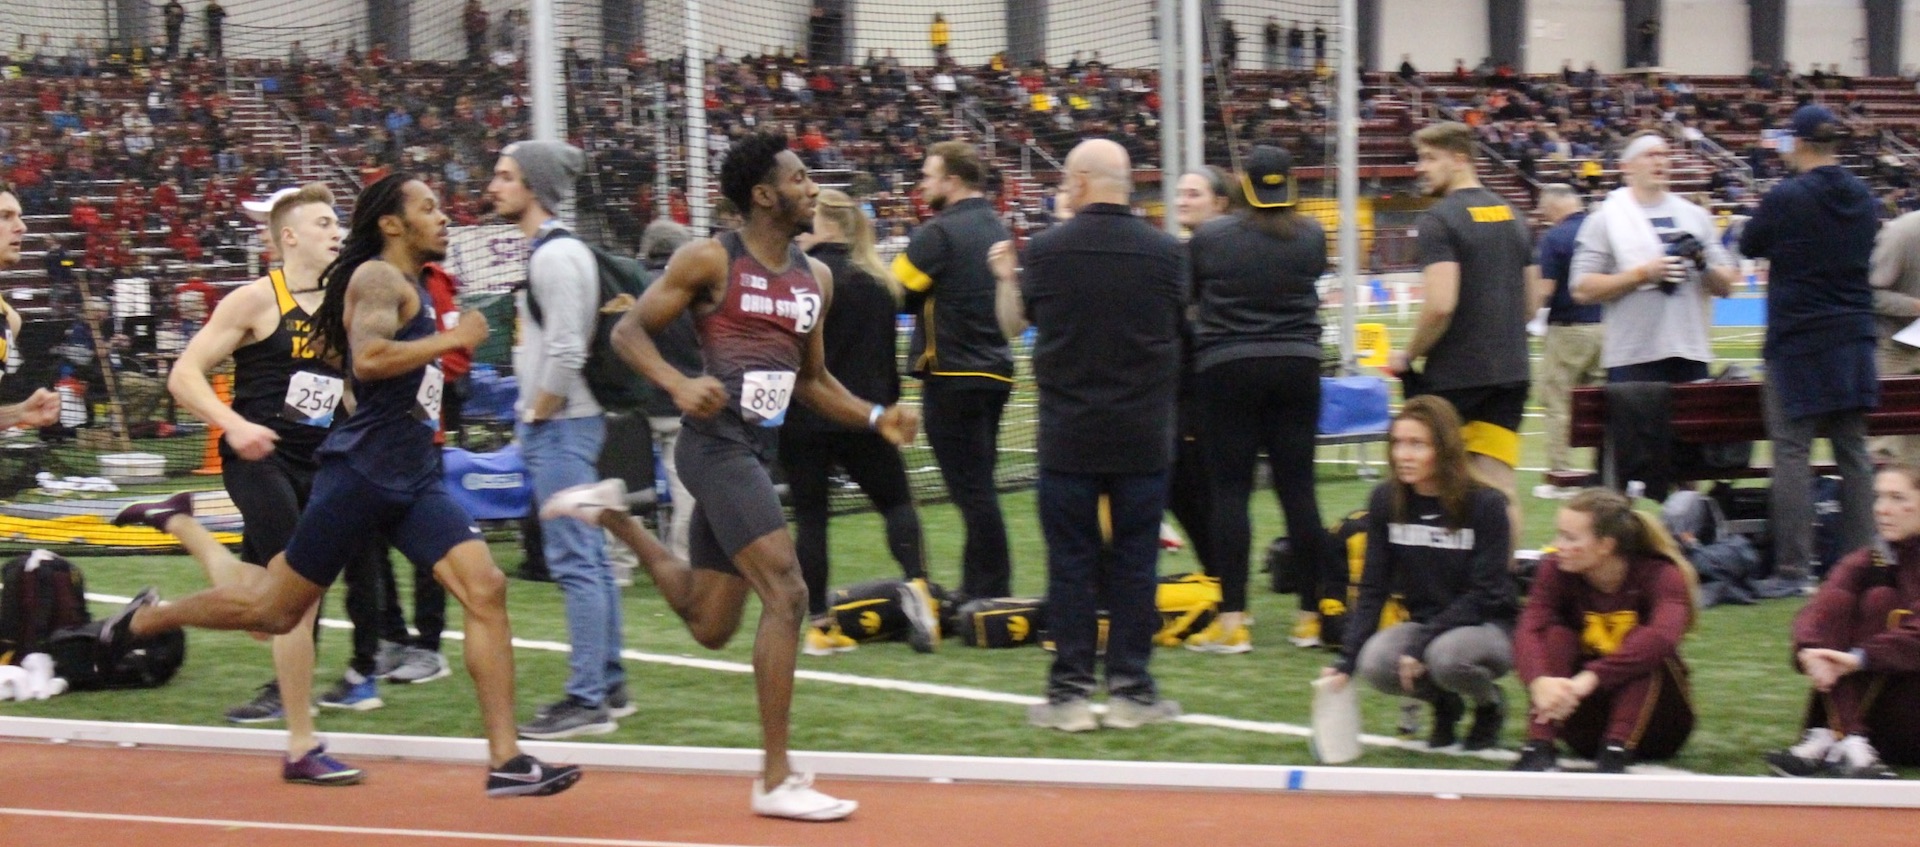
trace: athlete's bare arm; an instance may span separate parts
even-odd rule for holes
[[[241,347],[260,338],[257,324],[263,311],[277,313],[271,306],[270,290],[256,282],[232,292],[217,305],[204,327],[191,339],[168,375],[168,388],[179,404],[204,421],[225,430],[225,438],[242,458],[258,460],[272,452],[278,437],[270,428],[248,421],[219,398],[210,383],[208,373]]]
[[[831,308],[833,297],[833,281],[831,272],[825,264],[809,257],[810,268],[822,293],[821,316],[808,336],[796,382],[795,397],[820,414],[844,426],[862,428],[871,425],[891,442],[902,447],[912,442],[917,430],[918,416],[913,409],[896,405],[883,411],[879,419],[870,418],[874,404],[852,394],[826,369],[824,355],[824,333],[821,329]]]
[[[676,251],[660,278],[649,285],[637,303],[621,318],[612,335],[612,345],[628,366],[668,392],[682,412],[700,419],[710,418],[725,408],[728,398],[723,384],[708,375],[688,379],[662,357],[652,338],[688,310],[703,304],[719,302],[718,292],[725,288],[728,264],[726,248],[714,239],[703,239],[690,243]]]
[[[453,332],[437,332],[413,341],[394,340],[400,329],[422,309],[417,290],[395,267],[383,261],[372,259],[356,270],[349,284],[343,309],[355,377],[363,382],[387,379],[424,367],[451,350],[477,347],[489,335],[486,319],[478,309],[463,312]]]

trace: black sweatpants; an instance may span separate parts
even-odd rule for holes
[[[907,579],[925,578],[922,532],[899,449],[876,433],[843,431],[797,431],[782,429],[778,454],[789,487],[796,526],[796,553],[809,594],[809,612],[815,616],[825,615],[829,604],[829,561],[827,539],[830,504],[830,475],[835,465],[845,470],[848,478],[860,487],[884,521],[888,547]]]
[[[1216,547],[1212,542],[1212,493],[1198,430],[1198,402],[1189,394],[1180,397],[1177,428],[1178,438],[1168,491],[1168,508],[1184,530],[1196,559],[1205,573],[1214,574]]]
[[[379,632],[382,639],[439,652],[446,621],[447,592],[432,574],[431,567],[413,566],[413,584],[414,627],[418,632],[417,638],[409,633],[397,592],[397,584],[390,546],[382,544],[378,557],[382,591]]]
[[[984,378],[966,377],[927,377],[923,382],[923,425],[952,502],[961,513],[966,528],[961,590],[966,597],[1003,597],[1011,595],[1011,568],[1008,539],[995,481],[1000,423],[1012,385]]]
[[[1200,412],[1202,449],[1213,495],[1212,542],[1216,548],[1210,573],[1220,579],[1223,593],[1222,611],[1245,611],[1251,540],[1249,504],[1258,452],[1265,449],[1292,545],[1292,561],[1301,611],[1316,611],[1327,558],[1323,554],[1326,536],[1316,499],[1314,462],[1320,401],[1319,360],[1305,357],[1266,357],[1230,360],[1195,374],[1194,389]]]

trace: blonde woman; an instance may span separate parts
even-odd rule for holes
[[[1557,741],[1564,741],[1580,756],[1592,758],[1599,773],[1622,773],[1631,761],[1671,759],[1685,743],[1694,725],[1688,674],[1678,650],[1697,613],[1697,575],[1656,519],[1633,511],[1631,501],[1612,489],[1590,488],[1567,501],[1556,515],[1556,553],[1541,563],[1514,638],[1515,668],[1528,690],[1532,717],[1515,771],[1559,771]]]
[[[906,577],[902,598],[913,626],[909,637],[916,651],[929,652],[938,644],[938,625],[926,584],[921,528],[899,450],[874,431],[849,429],[833,423],[800,404],[794,404],[780,430],[779,458],[789,484],[796,525],[796,545],[814,625],[807,628],[803,650],[813,656],[853,650],[855,643],[836,627],[829,609],[827,534],[831,469],[838,465],[862,489],[884,521],[888,547]],[[889,407],[900,397],[895,324],[902,286],[877,256],[873,224],[852,198],[836,189],[822,189],[817,199],[808,254],[826,264],[834,277],[834,301],[822,327],[826,369],[854,394]]]

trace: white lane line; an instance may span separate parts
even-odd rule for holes
[[[1043,697],[916,681],[870,677],[838,672],[798,669],[796,679],[983,703],[1025,706],[1046,702]],[[1281,722],[1263,721],[1204,714],[1183,714],[1174,721],[1189,725],[1309,739],[1311,727]],[[1456,747],[1434,750],[1421,741],[1410,741],[1391,736],[1363,734],[1360,741],[1370,746],[1399,749],[1424,754],[1505,762],[1516,761],[1519,754],[1508,750],[1463,751]],[[651,653],[628,649],[621,652],[623,658],[646,663],[699,670],[751,675],[751,664],[723,660]],[[516,648],[551,652],[570,653],[570,644],[515,637],[512,642]],[[99,603],[124,604],[132,598],[88,592],[87,599]],[[336,619],[320,619],[320,626],[351,631],[352,623]],[[463,631],[445,631],[442,639],[465,640]],[[1096,712],[1104,711],[1104,706],[1095,705]]]
[[[756,847],[755,845],[615,839],[375,827],[365,827],[261,821],[194,818],[0,807],[0,815],[125,823],[165,824],[228,829],[248,829],[372,836],[502,842],[521,844],[588,845],[595,847]]]

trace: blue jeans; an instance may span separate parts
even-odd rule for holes
[[[622,637],[620,593],[605,555],[603,530],[570,518],[542,521],[543,549],[549,569],[563,596],[571,648],[566,693],[589,704],[602,705],[609,689],[626,678],[620,660]],[[606,431],[604,417],[596,416],[517,425],[516,433],[533,482],[536,507],[561,489],[597,481],[597,463]]]
[[[1047,627],[1057,649],[1049,673],[1048,700],[1057,703],[1089,698],[1095,691],[1099,609],[1110,615],[1105,659],[1108,696],[1152,704],[1159,696],[1147,668],[1160,621],[1156,603],[1160,519],[1164,510],[1169,477],[1167,471],[1134,475],[1089,475],[1041,470],[1037,488],[1039,517],[1047,548],[1048,574]],[[1111,540],[1103,538],[1101,512],[1104,499],[1111,522]]]

